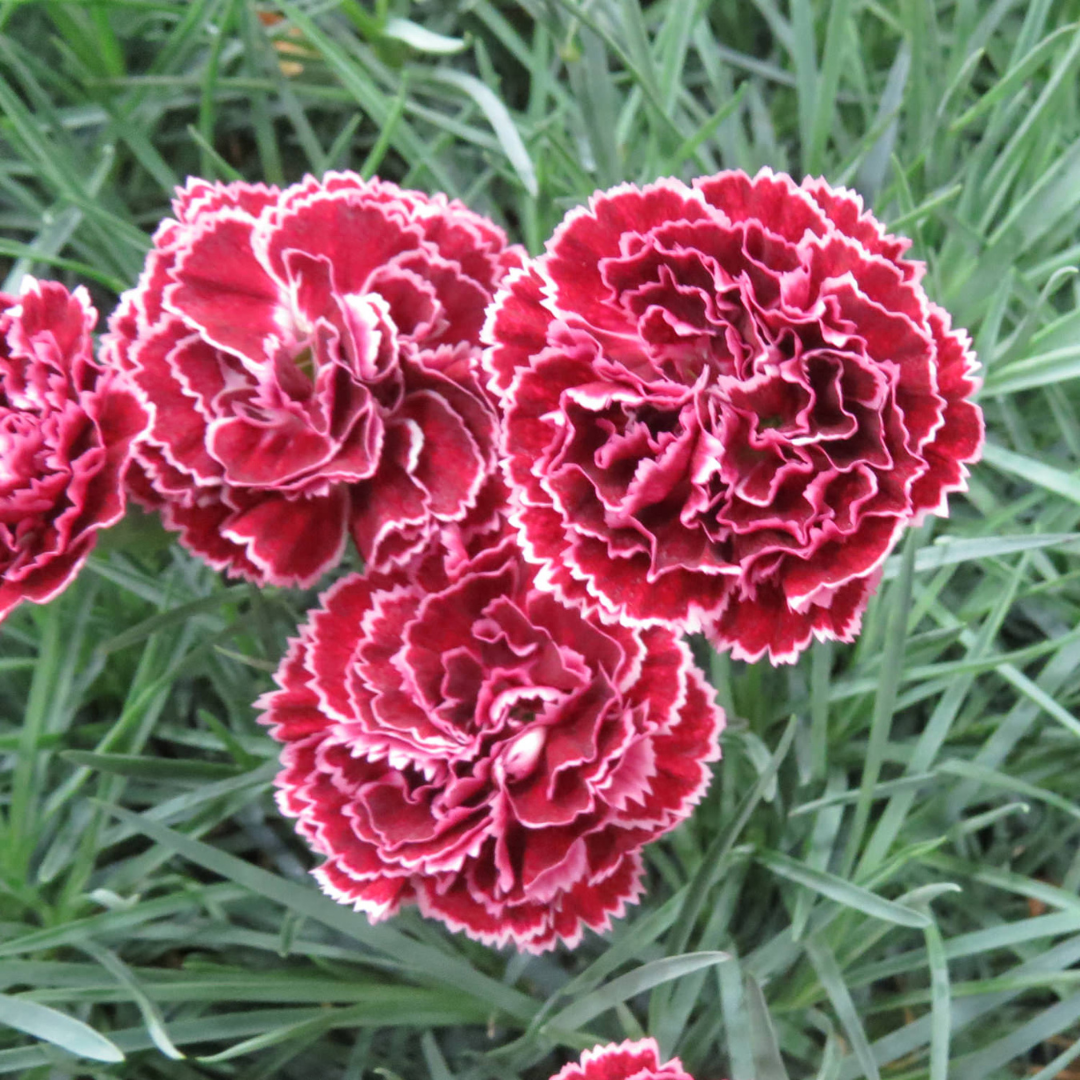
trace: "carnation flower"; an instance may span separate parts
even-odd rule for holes
[[[654,1039],[646,1038],[636,1042],[626,1041],[622,1043],[596,1047],[583,1053],[580,1062],[567,1065],[550,1080],[693,1080],[684,1070],[679,1059],[675,1058],[661,1065],[658,1045]]]
[[[98,317],[83,287],[72,294],[58,282],[39,282],[27,277],[18,296],[0,293],[0,620],[24,599],[42,604],[60,593],[72,581],[94,546],[98,531],[118,521],[124,510],[122,475],[133,438],[143,429],[146,417],[134,396],[110,373],[104,372],[93,359],[91,333]]]
[[[384,569],[421,549],[439,525],[462,519],[494,464],[495,415],[473,371],[485,309],[506,269],[521,262],[497,226],[459,204],[342,172],[280,190],[259,184],[189,181],[174,200],[175,217],[161,224],[138,287],[125,295],[111,323],[104,356],[129,372],[151,415],[149,429],[138,449],[130,481],[138,501],[157,509],[188,548],[215,567],[258,582],[309,585],[340,558],[349,534],[369,566]]]
[[[603,192],[566,217],[536,264],[511,274],[488,319],[485,365],[505,408],[505,467],[526,556],[543,567],[537,581],[569,601],[602,609],[640,625],[659,623],[705,632],[739,659],[791,662],[813,637],[852,641],[883,562],[906,526],[947,511],[946,495],[965,488],[966,464],[978,459],[983,433],[969,340],[921,287],[922,265],[902,258],[909,241],[887,235],[851,192],[764,171],[752,179],[737,171],[699,179],[690,188],[675,179]]]
[[[315,872],[326,893],[380,921],[407,903],[484,943],[537,952],[579,940],[586,925],[601,931],[641,894],[641,846],[682,822],[707,786],[724,717],[682,643],[666,626],[641,629],[609,624],[535,588],[534,572],[507,531],[449,528],[425,558],[404,569],[346,577],[331,588],[292,644],[275,678],[280,688],[258,702],[274,736],[285,744],[278,782],[280,807],[325,861]]]

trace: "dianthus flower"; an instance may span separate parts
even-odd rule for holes
[[[583,1053],[580,1062],[567,1065],[550,1080],[694,1080],[684,1070],[679,1059],[675,1058],[661,1065],[658,1045],[653,1038],[646,1038],[636,1042],[628,1041],[596,1047]]]
[[[707,786],[724,718],[680,639],[666,627],[639,629],[603,622],[534,587],[534,573],[507,530],[469,532],[453,527],[422,561],[387,572],[348,576],[333,586],[292,644],[275,678],[280,688],[258,702],[274,737],[285,744],[278,782],[280,807],[324,861],[314,872],[326,892],[378,921],[407,903],[484,943],[536,952],[579,941],[585,925],[603,931],[642,891],[641,847],[684,820]]]
[[[886,234],[853,193],[763,170],[753,179],[738,171],[697,179],[691,188],[675,180],[599,193],[565,218],[536,264],[511,274],[488,319],[485,365],[505,408],[505,464],[525,554],[543,567],[538,581],[568,599],[643,625],[658,622],[704,632],[738,658],[792,662],[812,638],[852,640],[884,560],[906,526],[947,511],[946,495],[965,488],[966,464],[977,460],[982,442],[982,415],[970,399],[977,386],[969,340],[924,293],[921,264],[902,258],[909,242]]]
[[[122,477],[132,441],[143,429],[146,417],[133,394],[111,373],[104,372],[93,359],[91,334],[98,317],[83,287],[71,293],[59,283],[25,278],[19,297],[0,293],[0,620],[24,599],[42,604],[61,592],[75,576],[96,543],[98,531],[116,522],[125,511]]]
[[[423,548],[435,527],[464,517],[494,462],[495,415],[474,372],[484,311],[506,269],[521,262],[497,226],[459,204],[347,173],[329,173],[321,182],[310,177],[284,190],[257,184],[189,181],[173,201],[175,218],[162,222],[138,286],[125,295],[110,325],[103,355],[130,374],[152,417],[129,479],[133,493],[145,506],[158,509],[186,546],[213,566],[261,583],[308,585],[339,559],[350,534],[368,566],[384,569]]]

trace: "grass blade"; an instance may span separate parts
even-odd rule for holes
[[[487,118],[505,154],[527,193],[535,197],[539,193],[535,169],[517,128],[506,107],[490,88],[471,75],[448,69],[440,69],[424,73],[422,79],[455,88],[475,102]]]
[[[115,1043],[80,1021],[54,1009],[27,999],[0,993],[0,1022],[19,1031],[52,1044],[77,1057],[115,1064],[126,1059],[124,1053]]]
[[[647,963],[593,991],[556,1013],[541,1029],[568,1032],[577,1031],[597,1016],[635,995],[670,981],[729,960],[730,954],[714,951],[692,953],[664,958]]]
[[[880,1080],[880,1075],[855,1004],[844,981],[843,974],[831,949],[820,939],[809,939],[806,944],[807,954],[852,1045],[852,1049],[868,1080]]]
[[[529,998],[483,975],[461,960],[422,944],[388,928],[372,926],[364,916],[353,912],[311,889],[286,880],[173,830],[143,815],[137,815],[119,806],[108,806],[108,811],[135,829],[186,858],[306,917],[314,919],[392,958],[418,974],[444,982],[522,1020],[531,1019],[536,1006]]]
[[[987,443],[984,448],[983,459],[986,463],[1001,471],[1025,480],[1080,505],[1080,479],[1053,466],[1007,449],[993,443]]]
[[[882,920],[902,926],[921,929],[925,929],[930,922],[928,917],[902,904],[885,899],[866,889],[831,873],[817,870],[777,852],[759,852],[756,856],[757,861],[776,874],[813,890],[844,906]]]

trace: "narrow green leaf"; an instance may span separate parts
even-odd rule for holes
[[[348,152],[358,129],[363,120],[363,116],[355,112],[349,119],[335,138],[329,149],[324,156],[325,169],[344,168],[348,160]],[[381,162],[381,158],[375,162],[369,171],[359,170],[364,179],[369,179],[376,172]],[[386,145],[389,146],[390,133],[388,131]],[[403,98],[402,103],[402,112],[404,104]],[[368,163],[365,158],[365,167]]]
[[[188,125],[187,131],[192,140],[200,147],[202,158],[202,171],[204,175],[211,176],[219,175],[227,181],[243,180],[243,174],[222,157],[205,134],[193,125]]]
[[[1024,142],[1033,132],[1053,100],[1058,90],[1071,75],[1074,67],[1080,60],[1080,29],[1073,29],[1071,46],[1055,67],[1033,106],[1025,112],[1024,118],[1011,136],[1007,145],[997,158],[986,178],[986,189],[992,191],[996,189],[1002,190],[1010,169],[1016,164],[1024,149]]]
[[[864,888],[834,874],[814,869],[781,853],[772,851],[759,851],[755,857],[757,861],[776,874],[813,890],[844,906],[882,920],[902,926],[923,929],[931,922],[927,916],[896,902],[887,900]]]
[[[723,122],[740,108],[748,90],[748,84],[744,84],[714,113],[690,136],[681,143],[671,156],[672,167],[676,168],[697,152],[698,148],[712,136]]]
[[[750,974],[744,976],[744,988],[756,1080],[789,1080],[781,1055],[778,1041],[764,996],[758,983]]]
[[[910,42],[904,37],[900,42],[883,91],[879,103],[872,131],[876,132],[872,144],[868,144],[858,163],[858,186],[868,196],[868,201],[873,202],[884,182],[897,139],[899,119],[911,66],[911,55]],[[841,183],[846,181],[840,176]]]
[[[834,127],[835,108],[845,51],[852,29],[850,22],[852,0],[833,0],[828,6],[828,20],[820,74],[815,93],[809,144],[804,151],[805,170],[812,175],[819,175],[824,169],[824,152],[829,133]]]
[[[659,49],[659,81],[663,105],[669,113],[674,110],[682,85],[682,80],[686,67],[691,36],[701,20],[701,14],[706,8],[707,0],[695,0],[693,15],[682,5],[670,5],[663,26],[656,38]]]
[[[685,898],[669,947],[670,953],[682,953],[688,943],[710,888],[725,859],[729,856],[746,823],[773,783],[781,765],[790,749],[798,726],[797,717],[792,716],[766,769],[761,773],[755,786],[743,799],[732,822],[715,837],[704,854],[700,865],[687,887]]]
[[[55,602],[45,611],[45,624],[33,677],[22,720],[19,748],[7,811],[10,831],[5,839],[9,856],[24,852],[36,842],[33,833],[34,804],[40,793],[36,780],[40,764],[38,741],[46,731],[47,712],[61,678],[60,671],[64,661],[61,637],[64,615],[63,607]]]
[[[1053,466],[1007,449],[995,443],[987,442],[982,453],[984,462],[1001,471],[1028,481],[1035,485],[1080,505],[1080,478]]]
[[[1052,32],[1015,64],[982,95],[977,103],[952,122],[949,129],[953,133],[957,133],[1017,91],[1033,72],[1045,62],[1060,43],[1077,31],[1078,24],[1066,24]]]
[[[33,658],[28,657],[26,658],[0,658],[0,672],[31,670],[35,668],[37,661]],[[17,736],[11,735],[7,737],[9,741],[6,745],[17,746]]]
[[[317,49],[343,86],[377,125],[385,125],[394,107],[374,83],[366,71],[328,34],[292,0],[278,0],[278,5],[292,24],[298,28],[307,42]],[[450,195],[458,194],[454,178],[403,118],[394,125],[392,143],[411,164],[422,164],[430,173],[435,183]]]
[[[123,1051],[110,1040],[82,1022],[52,1008],[21,997],[15,997],[0,993],[0,1023],[52,1044],[75,1056],[97,1061],[114,1063],[126,1060]]]
[[[1080,1039],[1073,1041],[1068,1048],[1054,1058],[1048,1065],[1034,1073],[1029,1073],[1025,1080],[1059,1080],[1069,1074],[1068,1066],[1080,1056]]]
[[[1029,247],[1056,228],[1071,227],[1071,218],[1080,200],[1080,139],[1076,139],[1063,153],[1054,158],[1040,174],[1019,193],[1004,218],[989,237],[985,257],[993,264],[1005,258],[1014,259],[1018,252]]]
[[[97,753],[84,751],[62,751],[60,756],[75,765],[114,775],[136,777],[160,781],[197,782],[218,780],[243,775],[243,769],[238,766],[217,762],[163,758],[130,754]]]
[[[911,228],[940,207],[956,198],[963,190],[963,185],[958,183],[942,191],[933,194],[916,207],[894,219],[889,224],[890,232],[901,233]]]
[[[632,59],[639,79],[643,86],[655,100],[659,100],[659,80],[650,46],[649,36],[643,16],[640,0],[618,0],[621,13],[621,27],[627,46],[627,52]]]
[[[535,170],[531,159],[517,128],[506,107],[490,88],[472,75],[449,69],[438,69],[424,74],[422,79],[453,87],[474,101],[488,119],[503,150],[527,192],[534,197],[539,193]]]
[[[943,567],[969,561],[980,561],[1031,550],[1036,550],[1080,543],[1080,533],[1051,533],[1008,536],[986,536],[967,539],[945,538],[920,549],[915,556],[914,573],[922,573],[937,570]],[[888,580],[895,578],[900,570],[902,557],[892,556],[886,562],[882,578]]]
[[[424,1031],[421,1041],[421,1046],[429,1074],[430,1080],[454,1080],[432,1031]]]
[[[81,947],[92,956],[115,977],[134,999],[147,1026],[148,1031],[158,1049],[166,1056],[174,1060],[182,1060],[184,1056],[173,1044],[168,1034],[165,1023],[160,1011],[144,990],[130,970],[113,952],[98,945],[94,942],[88,941]]]
[[[1018,360],[992,371],[987,378],[984,392],[988,395],[1011,395],[1023,390],[1059,383],[1080,376],[1080,346],[1066,346]]]
[[[851,1043],[855,1055],[867,1080],[880,1080],[880,1074],[858,1012],[835,956],[821,937],[808,939],[806,945],[807,954]]]
[[[834,1030],[827,1035],[826,1043],[821,1056],[821,1064],[814,1080],[838,1080],[843,1054],[841,1041]]]
[[[897,696],[902,677],[911,603],[915,553],[918,546],[919,532],[911,529],[906,539],[901,567],[896,584],[891,586],[888,598],[892,604],[884,645],[877,693],[875,697],[866,753],[860,784],[860,797],[855,806],[844,864],[846,872],[856,865],[858,851],[868,823],[870,811],[888,745]]]
[[[876,785],[874,791],[874,799],[887,797],[899,792],[921,788],[936,780],[937,776],[936,772],[928,772],[901,777],[895,780],[882,782]],[[860,797],[858,789],[821,797],[793,807],[787,814],[791,818],[810,813],[815,813],[828,807],[849,804],[857,801]]]
[[[403,75],[401,91],[395,99],[391,111],[381,126],[378,137],[366,156],[359,170],[361,176],[370,180],[377,172],[391,146],[396,128],[404,113],[407,101],[407,77]],[[332,153],[339,147],[336,140]]]
[[[1080,807],[1074,802],[1044,788],[1021,779],[978,764],[974,762],[957,759],[942,761],[937,767],[937,771],[950,775],[976,781],[982,784],[1011,791],[1037,801],[1051,805],[1072,817],[1080,819]]]
[[[113,292],[119,293],[128,287],[128,283],[102,269],[80,261],[62,257],[51,253],[35,244],[25,244],[7,239],[0,239],[0,255],[31,262],[37,262],[60,269],[97,282]],[[14,282],[11,287],[17,288]]]
[[[402,42],[418,52],[441,56],[452,55],[460,52],[466,48],[468,43],[464,39],[451,37],[436,33],[408,19],[396,17],[391,17],[386,23],[381,32],[381,36],[391,38]]]
[[[216,88],[222,51],[229,38],[229,31],[239,9],[238,0],[226,0],[223,13],[212,37],[202,76],[198,121],[197,129],[198,135],[197,141],[201,151],[201,172],[203,176],[212,179],[216,178],[215,170],[223,164],[227,166],[226,177],[239,178],[237,171],[227,164],[214,149],[214,138],[218,108]]]
[[[810,171],[809,155],[812,144],[812,135],[817,110],[816,99],[819,85],[816,56],[813,6],[809,0],[790,0],[793,51],[792,55],[797,93],[798,121],[804,171]]]
[[[627,932],[618,940],[614,942],[590,964],[558,992],[558,998],[569,997],[593,990],[608,975],[648,946],[670,928],[678,916],[684,897],[677,893],[660,907],[646,916],[635,921],[632,932]]]
[[[928,966],[930,970],[931,994],[930,1080],[949,1080],[949,1063],[952,1021],[950,979],[944,944],[938,927],[935,922],[925,930]]]
[[[720,994],[720,1001],[723,1014],[723,1023],[731,1069],[731,1080],[754,1080],[754,1050],[748,1030],[744,990],[744,977],[740,965],[734,961],[715,968]]]
[[[832,650],[830,642],[814,642],[811,649],[811,774],[818,781],[825,779],[828,767],[828,743],[829,697],[832,663]]]
[[[1041,1011],[1025,1023],[981,1049],[954,1061],[949,1072],[949,1080],[984,1080],[1026,1055],[1034,1047],[1045,1044],[1073,1026],[1080,1018],[1080,993],[1076,993]]]
[[[558,0],[559,4],[596,35],[619,60],[630,74],[640,89],[643,100],[648,104],[651,114],[662,126],[663,131],[682,139],[686,135],[676,126],[672,117],[664,108],[664,104],[658,95],[656,76],[650,53],[642,57],[645,67],[641,66],[635,56],[611,33],[606,25],[594,18],[591,10],[574,0]],[[637,4],[640,0],[623,0],[628,9],[631,2]],[[630,27],[631,37],[635,31]]]
[[[415,941],[386,927],[372,926],[364,915],[349,910],[314,890],[280,877],[167,827],[143,815],[138,815],[118,806],[108,806],[108,811],[129,825],[182,856],[259,894],[274,902],[331,927],[383,953],[416,972],[472,995],[520,1019],[530,1020],[537,1005],[531,999],[482,974],[463,960]]]
[[[248,595],[248,585],[234,585],[215,591],[208,596],[195,599],[168,609],[139,622],[97,646],[101,653],[106,654],[143,641],[154,633],[171,626],[185,623],[193,616],[208,612],[218,611],[227,604],[245,599]]]
[[[365,1024],[381,1027],[400,1023],[407,1027],[441,1024],[458,1025],[477,1022],[481,1017],[465,1003],[447,994],[433,1009],[429,1002],[433,996],[430,990],[414,988],[411,995],[415,1001],[396,994],[392,1016],[386,1016],[387,1011],[378,1000],[344,1008],[320,1009],[316,1014],[289,1024],[272,1024],[259,1033],[212,1055],[202,1056],[197,1060],[209,1064],[220,1063],[255,1053],[286,1042],[302,1041],[309,1036],[317,1036],[334,1029],[346,1029]]]
[[[639,993],[694,972],[730,960],[730,954],[713,951],[690,953],[651,961],[585,995],[561,1010],[542,1026],[541,1031],[549,1030],[571,1032],[579,1030],[597,1016]]]

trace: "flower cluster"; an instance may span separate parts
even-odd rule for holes
[[[98,317],[82,287],[71,293],[60,284],[26,278],[19,296],[0,294],[0,620],[23,600],[45,603],[68,586],[95,545],[98,531],[116,522],[125,511],[122,476],[132,441],[145,427],[145,414],[133,395],[116,376],[101,369],[92,357],[91,334]]]
[[[600,931],[641,893],[641,846],[684,819],[707,785],[723,718],[679,638],[665,626],[642,630],[601,620],[536,587],[535,574],[505,527],[473,540],[451,528],[427,556],[407,569],[345,577],[329,590],[293,645],[277,676],[281,689],[263,698],[264,720],[285,746],[278,804],[326,861],[316,873],[327,892],[380,920],[413,900],[423,912],[488,943],[539,952],[561,939],[572,946],[587,925]]]
[[[541,583],[573,603],[599,607],[626,621],[705,630],[714,644],[745,660],[793,661],[814,637],[852,641],[883,561],[906,526],[946,509],[946,495],[965,486],[966,464],[977,459],[982,439],[981,412],[972,404],[974,359],[966,333],[951,330],[948,314],[929,301],[919,282],[923,267],[902,257],[908,242],[886,235],[855,196],[809,179],[801,185],[766,170],[753,179],[734,171],[699,180],[691,188],[674,180],[598,193],[587,207],[570,213],[535,264],[513,274],[489,316],[487,370],[506,411],[502,450],[526,557],[542,565]]]
[[[659,1047],[653,1038],[646,1038],[636,1042],[626,1041],[622,1043],[596,1047],[583,1053],[580,1062],[569,1064],[550,1080],[693,1080],[684,1070],[678,1057],[661,1065]]]
[[[180,533],[182,542],[211,565],[264,584],[310,585],[339,560],[350,534],[367,565],[382,569],[420,552],[438,524],[462,519],[494,465],[496,416],[477,379],[479,333],[488,304],[505,270],[521,261],[498,227],[459,204],[343,172],[280,190],[262,185],[192,181],[174,199],[175,218],[161,224],[139,285],[121,300],[103,349],[109,363],[127,372],[151,415],[136,454],[132,494]]]
[[[96,317],[83,292],[29,282],[20,298],[0,297],[0,619],[19,599],[46,600],[70,581],[101,529],[123,513],[123,485],[211,566],[262,584],[311,585],[338,562],[351,536],[365,567],[337,581],[302,626],[258,708],[283,750],[278,803],[324,862],[315,872],[327,893],[379,920],[408,903],[483,942],[539,952],[607,927],[643,890],[642,846],[683,822],[708,785],[724,719],[680,634],[699,630],[739,659],[792,662],[813,638],[852,640],[884,560],[907,525],[944,512],[983,443],[970,343],[920,286],[922,270],[849,192],[765,171],[611,189],[568,215],[539,259],[527,260],[494,224],[458,203],[339,172],[286,187],[190,180],[157,233],[141,279],[112,316],[97,365],[89,339]],[[590,1051],[555,1080],[689,1080],[676,1060],[664,1065],[648,1040]]]

